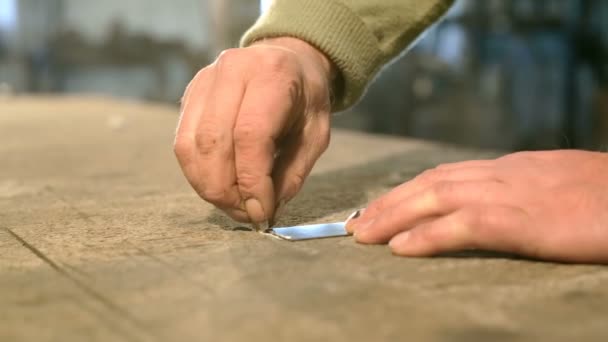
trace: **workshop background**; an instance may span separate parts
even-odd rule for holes
[[[408,54],[383,71],[362,102],[350,111],[335,116],[334,126],[371,132],[415,137],[472,146],[510,150],[567,148],[608,149],[608,0],[460,0],[445,19],[424,35]],[[238,39],[270,1],[238,0],[105,0],[0,0],[0,100],[26,93],[95,93],[141,101],[167,102],[176,106],[185,86],[196,71],[211,61],[224,48],[236,46]]]

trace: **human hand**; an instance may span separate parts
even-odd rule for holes
[[[235,220],[253,223],[257,229],[267,229],[277,210],[297,194],[316,161],[328,146],[330,131],[330,86],[333,70],[330,62],[324,55],[306,42],[293,38],[284,37],[260,41],[249,47],[223,51],[214,63],[201,70],[190,83],[185,92],[175,140],[175,153],[184,174],[191,185],[201,197],[224,211]]]
[[[348,222],[347,229],[354,234],[358,242],[371,244],[388,242],[393,253],[404,256],[430,256],[445,252],[475,249],[498,251],[553,261],[603,263],[608,262],[608,154],[582,151],[565,150],[561,151],[515,153],[493,160],[472,161],[442,165],[427,171],[372,202],[358,218]]]

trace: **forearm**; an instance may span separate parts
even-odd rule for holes
[[[283,36],[295,37],[306,41],[325,53],[337,68],[341,81],[337,82],[334,91],[337,98],[332,109],[336,111],[349,107],[361,97],[365,88],[381,67],[401,52],[448,9],[453,0],[279,0],[275,0],[268,12],[258,20],[255,26],[251,28],[243,38],[242,45],[246,46],[260,39]]]

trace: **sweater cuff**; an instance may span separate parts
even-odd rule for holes
[[[293,37],[303,40],[314,46],[327,55],[337,68],[339,72],[339,81],[333,87],[334,100],[332,106],[332,111],[341,111],[353,105],[362,95],[366,87],[383,63],[383,55],[379,47],[377,39],[368,29],[361,19],[357,16],[346,6],[333,0],[275,0],[269,9],[244,36],[241,41],[241,46],[247,46],[261,39],[286,36]]]

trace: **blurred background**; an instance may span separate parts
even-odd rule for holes
[[[391,64],[371,87],[362,102],[350,111],[335,116],[334,126],[370,132],[416,137],[473,146],[510,150],[567,148],[608,149],[608,0],[459,0],[445,19],[426,33],[407,55]],[[213,60],[220,50],[236,46],[239,38],[272,0],[105,0],[0,0],[0,97],[31,93],[95,93],[142,101],[168,102],[176,106],[185,86],[196,71]]]

